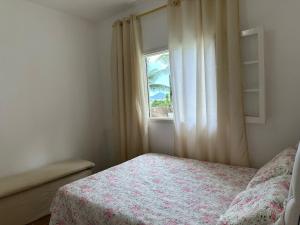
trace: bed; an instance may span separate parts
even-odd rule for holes
[[[278,167],[279,160],[268,165],[266,169],[261,171],[251,168],[237,167],[214,163],[202,162],[196,160],[179,158],[160,154],[145,154],[122,164],[60,188],[51,206],[51,218],[50,225],[145,225],[191,225],[218,224],[222,225],[239,224],[284,224],[284,214],[283,209],[287,201],[283,204],[283,199],[287,197],[292,176],[288,174],[280,176],[275,176],[273,171],[284,171],[280,170],[274,170],[274,165]],[[295,158],[290,149],[285,155],[288,159]],[[263,215],[261,210],[266,210],[264,204],[267,204],[269,214]],[[265,223],[256,223],[264,216]],[[267,181],[266,175],[272,176],[271,181]],[[291,208],[295,211],[295,206],[293,202]],[[252,215],[258,212],[257,218]],[[293,213],[293,218],[299,212]],[[288,163],[284,161],[284,166]],[[247,212],[251,218],[247,217]],[[240,209],[241,213],[237,214]]]

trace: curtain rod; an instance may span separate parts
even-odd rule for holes
[[[167,8],[167,4],[163,5],[159,7],[153,9],[142,13],[137,15],[136,14],[136,18],[140,19],[141,18],[145,16],[161,10]],[[116,21],[113,25],[113,27],[118,23],[120,23],[120,21]],[[128,19],[129,21],[129,18],[125,18]]]
[[[163,5],[159,7],[153,9],[137,15],[136,17],[139,18],[141,18],[145,16],[161,10],[166,8],[167,6],[168,5]]]

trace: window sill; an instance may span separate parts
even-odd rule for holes
[[[150,122],[161,123],[159,122],[169,123],[173,123],[174,121],[174,119],[172,118],[156,117],[150,117],[149,120]]]

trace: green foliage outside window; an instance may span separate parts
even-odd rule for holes
[[[171,104],[170,96],[167,94],[165,99],[163,100],[155,100],[151,103],[151,107],[169,107],[173,106]]]

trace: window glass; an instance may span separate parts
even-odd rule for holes
[[[165,52],[160,52],[146,56],[146,73],[148,81],[148,93],[149,99],[150,117],[155,118],[173,118],[172,95],[172,91],[171,86],[169,56],[169,51],[163,51]]]

